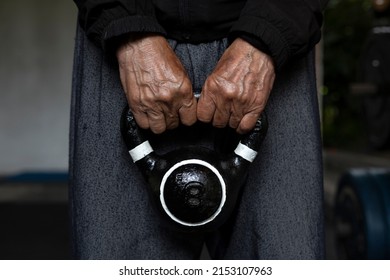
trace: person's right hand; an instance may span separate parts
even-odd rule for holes
[[[164,37],[157,35],[148,35],[139,36],[133,37],[119,47],[116,53],[119,65],[120,78],[130,108],[135,118],[137,123],[141,128],[148,129],[157,134],[163,132],[167,129],[172,129],[177,127],[180,122],[185,125],[191,125],[197,121],[197,103],[192,91],[192,86],[184,68]]]

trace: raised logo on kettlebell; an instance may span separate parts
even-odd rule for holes
[[[214,220],[221,211],[226,200],[226,185],[222,176],[218,170],[208,162],[197,159],[189,159],[177,163],[170,168],[164,175],[160,187],[160,201],[166,213],[176,222],[185,226],[194,227],[204,225]],[[179,176],[181,180],[175,180]]]

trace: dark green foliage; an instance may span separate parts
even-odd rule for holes
[[[325,12],[325,19],[323,32],[324,48],[324,86],[322,90],[323,98],[323,122],[324,144],[327,147],[344,148],[358,148],[364,145],[364,138],[362,124],[362,118],[360,114],[361,99],[357,96],[351,95],[349,87],[352,83],[356,82],[357,70],[360,54],[369,31],[371,27],[373,14],[371,8],[371,1],[367,0],[331,0]]]

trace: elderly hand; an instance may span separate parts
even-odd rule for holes
[[[197,119],[196,113],[197,103],[192,91],[192,86],[184,68],[164,37],[157,35],[148,35],[135,36],[119,47],[116,53],[119,65],[120,79],[127,98],[128,103],[139,126],[145,129],[149,128],[155,133],[161,133],[168,129],[172,129],[178,126],[179,122],[188,125],[192,125]]]
[[[224,127],[228,125],[233,128],[239,133],[247,133],[254,127],[257,120],[265,107],[275,79],[275,72],[273,63],[271,57],[257,49],[242,39],[236,39],[227,49],[222,56],[213,72],[207,79],[204,85],[197,107],[197,117],[200,121],[207,122],[212,122],[213,126],[218,127]]]

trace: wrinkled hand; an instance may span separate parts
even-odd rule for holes
[[[197,107],[197,118],[203,122],[212,122],[213,126],[218,127],[224,127],[228,125],[233,128],[239,133],[245,133],[250,131],[254,126],[261,113],[265,107],[274,82],[275,76],[274,65],[271,58],[242,39],[236,39],[227,49],[222,56],[213,72],[207,79],[204,85]]]
[[[178,126],[179,122],[188,125],[192,125],[197,120],[196,113],[196,107],[197,103],[192,91],[192,86],[184,68],[164,37],[150,34],[130,39],[119,47],[116,54],[118,59],[120,76],[121,82],[126,95],[129,106],[139,126],[145,129],[150,129],[155,133],[161,133],[168,129],[172,129]]]

